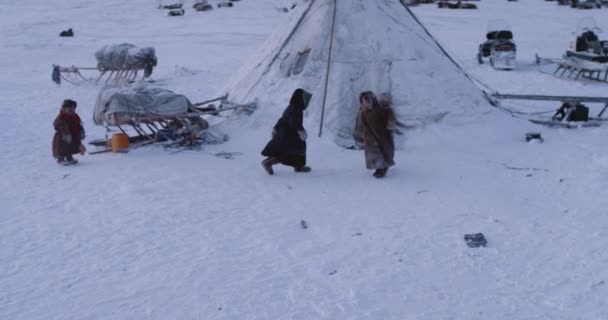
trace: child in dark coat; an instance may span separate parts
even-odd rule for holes
[[[75,101],[68,99],[63,101],[59,114],[54,121],[53,124],[56,131],[53,138],[52,146],[53,156],[59,164],[66,165],[75,164],[78,162],[73,157],[73,155],[79,153],[83,156],[86,150],[81,141],[84,137],[84,130],[81,124],[81,120],[75,111],[77,105]]]
[[[296,172],[308,172],[312,169],[306,165],[306,145],[307,133],[303,126],[303,112],[307,107],[312,95],[312,94],[302,89],[296,89],[292,95],[289,106],[285,110],[273,129],[273,136],[271,140],[262,151],[262,155],[268,157],[261,162],[265,170],[271,175],[274,173],[272,166],[280,163],[287,166],[292,166]]]

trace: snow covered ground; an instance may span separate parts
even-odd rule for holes
[[[92,84],[58,86],[50,81],[51,64],[95,65],[93,52],[103,45],[124,42],[156,47],[159,63],[152,77],[164,86],[198,101],[215,96],[231,75],[288,16],[279,11],[285,0],[241,0],[233,8],[195,14],[186,1],[186,16],[169,18],[150,0],[111,0],[13,1],[0,1],[0,70],[0,117],[3,121],[0,196],[0,319],[506,319],[608,319],[608,216],[608,128],[565,130],[540,127],[495,111],[466,126],[435,125],[405,133],[396,156],[397,165],[384,180],[376,180],[365,170],[362,152],[337,148],[329,137],[309,137],[310,174],[295,174],[283,166],[271,177],[261,169],[259,153],[275,120],[229,128],[230,142],[196,151],[177,152],[157,146],[142,147],[125,154],[85,155],[77,167],[58,167],[50,156],[52,122],[64,97],[76,99],[90,139],[105,136],[104,128],[92,126],[91,115],[99,87]],[[514,2],[483,0],[478,11],[437,9],[434,5],[414,8],[431,32],[471,75],[501,92],[608,96],[608,85],[560,80],[538,72],[532,65],[534,53],[556,57],[568,46],[579,17],[590,15],[607,31],[606,10],[579,11],[538,0]],[[504,18],[512,25],[518,47],[518,71],[498,72],[475,61],[477,46],[483,40],[487,19]],[[484,232],[489,247],[474,250],[464,245],[463,234]],[[525,132],[541,131],[545,143],[525,143]],[[58,38],[58,32],[73,27],[75,38]],[[233,160],[216,157],[218,152],[239,152]],[[518,109],[539,111],[535,104],[518,103]],[[315,124],[310,118],[305,124],[313,134]],[[309,229],[301,229],[300,220],[306,220]],[[590,105],[594,114],[601,107]]]

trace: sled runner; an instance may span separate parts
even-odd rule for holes
[[[567,121],[563,122],[554,120],[548,120],[528,119],[532,123],[542,125],[552,128],[561,128],[570,129],[581,128],[598,127],[603,125],[607,123],[608,119],[591,118],[586,122],[571,122]]]
[[[498,100],[521,100],[544,101],[558,101],[562,102],[561,106],[556,110],[551,118],[536,118],[527,120],[533,123],[558,128],[570,128],[568,129],[583,127],[597,127],[608,123],[608,118],[602,117],[608,109],[608,97],[561,96],[535,95],[500,94],[495,93],[490,96]],[[605,105],[595,117],[589,116],[589,108],[582,103],[600,103]],[[516,112],[520,115],[531,115],[534,113]]]

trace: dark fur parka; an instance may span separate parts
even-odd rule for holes
[[[285,109],[282,115],[273,128],[273,137],[267,144],[261,153],[264,156],[277,158],[279,162],[287,165],[299,167],[306,165],[306,141],[300,137],[299,131],[304,131],[303,122],[303,112],[307,107],[312,95],[308,92],[302,89],[297,89],[292,95],[289,106]]]

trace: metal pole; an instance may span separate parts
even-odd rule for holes
[[[323,128],[324,120],[324,116],[327,94],[329,77],[330,75],[331,60],[333,47],[333,42],[335,25],[337,6],[337,0],[334,0],[334,9],[332,19],[330,35],[330,39],[328,57],[326,74],[324,88],[322,106],[320,123],[318,136],[321,137]]]
[[[599,97],[577,96],[560,96],[538,95],[529,95],[507,94],[492,94],[492,97],[497,99],[514,100],[531,100],[554,101],[566,101],[585,102],[608,103],[608,97]]]

